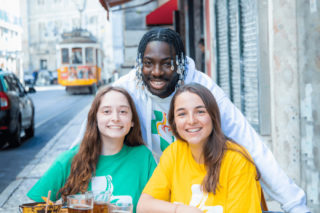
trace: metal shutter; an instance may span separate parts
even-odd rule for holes
[[[217,56],[217,77],[219,85],[246,117],[253,127],[257,130],[259,129],[259,118],[258,75],[259,71],[258,60],[258,31],[257,20],[258,16],[257,11],[256,0],[217,0],[215,4],[216,24]]]
[[[217,50],[218,58],[217,62],[218,70],[217,75],[218,73],[218,82],[219,86],[223,89],[226,94],[231,98],[230,83],[229,60],[229,55],[228,32],[228,17],[227,4],[227,0],[218,0],[216,4],[216,17],[217,25],[216,23],[217,31],[216,29],[217,35]]]
[[[230,61],[231,83],[231,91],[232,89],[231,99],[233,102],[238,108],[238,109],[242,110],[242,105],[243,105],[242,101],[243,97],[241,99],[241,84],[242,86],[240,59],[241,61],[240,54],[240,38],[239,15],[239,4],[238,0],[230,0],[228,6],[229,4],[228,12],[229,10],[229,15],[228,20],[229,18],[229,32],[230,30],[229,37]]]
[[[246,117],[251,124],[258,130],[259,124],[259,112],[258,81],[258,42],[257,11],[256,0],[241,0],[240,4],[241,24],[241,38],[242,50],[243,66],[243,70],[242,74],[243,82],[244,107],[243,112]]]

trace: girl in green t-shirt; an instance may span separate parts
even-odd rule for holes
[[[135,206],[146,183],[151,176],[156,165],[152,154],[144,145],[141,133],[139,118],[133,101],[128,93],[123,89],[118,87],[108,86],[99,90],[92,103],[87,119],[86,131],[80,145],[64,152],[60,155],[49,169],[33,187],[27,194],[31,199],[39,202],[42,201],[41,196],[47,196],[48,190],[52,191],[51,200],[55,201],[61,197],[65,200],[68,195],[86,192],[95,188],[100,190],[110,186],[108,179],[103,177],[112,176],[113,194],[118,200],[123,196],[132,198],[133,205]]]

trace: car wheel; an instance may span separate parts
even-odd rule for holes
[[[26,137],[29,138],[33,137],[34,135],[34,131],[35,133],[34,128],[34,116],[33,114],[32,119],[30,126],[26,129],[25,128]]]
[[[0,149],[2,149],[7,142],[7,139],[4,137],[0,139]]]
[[[22,141],[21,138],[21,126],[20,119],[17,123],[17,126],[15,131],[12,135],[9,142],[10,147],[16,147],[20,146]]]
[[[90,93],[94,95],[96,94],[97,90],[97,86],[98,85],[94,84],[90,87]]]

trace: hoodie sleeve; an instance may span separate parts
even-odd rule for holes
[[[295,184],[284,172],[277,163],[272,153],[266,145],[264,144],[259,136],[243,115],[224,94],[222,90],[216,84],[211,90],[216,98],[220,111],[222,129],[225,135],[232,139],[246,148],[254,160],[261,174],[261,184],[264,190],[274,199],[281,203],[284,211],[292,213],[297,212],[309,212],[309,211],[306,205],[306,197],[304,191]]]

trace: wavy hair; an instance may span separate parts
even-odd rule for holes
[[[100,138],[100,135],[97,122],[97,114],[100,104],[102,97],[107,93],[111,91],[115,91],[120,93],[124,95],[127,99],[131,109],[132,113],[132,119],[134,126],[130,129],[129,133],[125,136],[124,143],[129,146],[135,146],[144,145],[141,132],[140,124],[137,112],[133,101],[130,95],[125,89],[118,87],[111,86],[107,86],[99,90],[94,99],[91,106],[89,113],[88,113],[86,129],[85,133],[78,152],[74,157],[72,161],[70,175],[67,180],[64,186],[60,189],[58,193],[61,193],[61,197],[65,200],[67,195],[75,194],[80,192],[83,193],[87,191],[88,185],[90,181],[92,176],[94,176],[99,157],[101,153],[102,146],[102,142]]]
[[[219,180],[221,164],[224,155],[226,150],[230,150],[235,151],[240,153],[249,161],[255,166],[254,162],[251,159],[243,147],[238,144],[225,136],[222,131],[221,127],[220,112],[218,106],[214,97],[210,91],[205,87],[199,84],[195,83],[191,83],[183,86],[177,90],[171,101],[169,110],[168,119],[174,135],[180,140],[185,141],[178,133],[176,125],[174,118],[174,114],[175,100],[181,93],[186,92],[190,92],[195,94],[199,96],[202,100],[210,117],[211,117],[213,129],[208,139],[205,143],[203,147],[204,162],[207,172],[207,173],[202,183],[202,186],[207,193],[212,192],[214,195],[219,184]],[[231,148],[227,146],[227,140],[238,145],[239,149]],[[256,179],[258,180],[260,176],[259,172],[256,167],[257,175]]]

